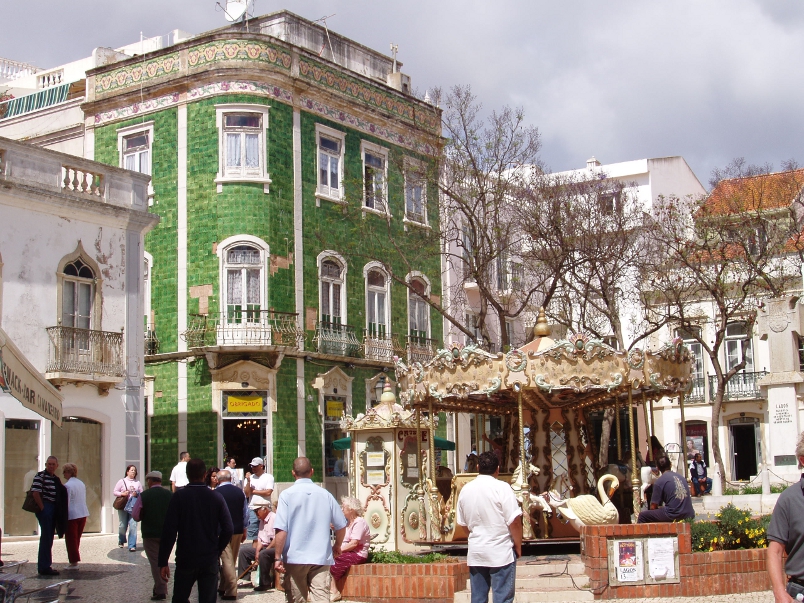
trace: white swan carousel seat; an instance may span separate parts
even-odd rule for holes
[[[610,498],[619,486],[619,481],[617,477],[607,473],[600,478],[597,485],[601,500],[592,495],[582,495],[572,498],[560,499],[556,491],[546,492],[540,497],[532,496],[532,502],[546,510],[550,508],[556,512],[558,516],[567,520],[574,528],[580,532],[580,527],[587,525],[596,525],[617,524],[619,520],[619,513]],[[604,488],[606,483],[610,483],[609,489]],[[542,501],[547,502],[548,507]]]

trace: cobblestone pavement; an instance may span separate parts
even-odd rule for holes
[[[62,572],[60,576],[50,577],[38,577],[36,573],[37,540],[14,542],[4,541],[2,545],[2,558],[4,562],[26,559],[30,560],[23,572],[28,578],[25,585],[35,588],[46,584],[68,579],[74,579],[67,601],[86,603],[106,603],[123,600],[132,603],[136,601],[149,601],[152,590],[152,582],[149,565],[144,553],[141,549],[133,553],[124,548],[118,548],[116,535],[89,535],[82,538],[81,549],[82,560],[79,571],[66,570],[67,560],[64,540],[56,540],[53,547],[54,567]],[[689,598],[632,599],[632,603],[774,603],[771,591],[764,592]],[[284,594],[275,590],[257,594],[250,589],[240,589],[239,600],[248,603],[284,603]],[[194,589],[190,602],[197,603],[197,595]],[[172,590],[172,580],[170,580],[168,601]],[[52,601],[52,597],[38,600]]]

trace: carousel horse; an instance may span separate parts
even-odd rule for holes
[[[617,477],[607,473],[598,480],[599,501],[594,495],[581,495],[574,498],[560,499],[552,492],[547,492],[542,495],[559,516],[567,520],[574,528],[580,532],[580,527],[587,525],[617,524],[619,520],[619,513],[610,498],[619,486],[619,481]],[[611,485],[607,491],[603,485],[611,481]]]
[[[553,508],[548,504],[546,494],[549,493],[554,499],[561,499],[559,492],[567,492],[571,494],[573,488],[566,473],[560,475],[554,475],[553,479],[545,494],[530,494],[530,500],[531,504],[538,508],[548,517],[552,516],[553,512]]]
[[[510,482],[512,486],[518,487],[519,490],[529,490],[528,478],[531,476],[537,476],[540,472],[539,468],[528,462],[528,471],[526,475],[522,472],[522,462],[520,461],[513,473]]]

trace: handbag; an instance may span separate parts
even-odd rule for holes
[[[32,490],[29,490],[26,495],[26,497],[22,506],[22,509],[27,512],[34,513],[39,512],[39,506],[36,501],[32,493]]]
[[[127,504],[129,497],[127,490],[125,495],[116,496],[113,503],[113,508],[117,510],[124,510]]]

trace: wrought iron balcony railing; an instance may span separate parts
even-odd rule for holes
[[[767,375],[767,371],[759,371],[755,372],[741,372],[734,375],[726,385],[726,389],[723,400],[746,399],[757,399],[762,398],[761,391],[758,382],[761,378]],[[709,376],[709,388],[710,400],[714,400],[717,387],[716,376]]]
[[[406,352],[405,345],[401,343],[399,336],[396,334],[390,334],[378,333],[373,329],[364,329],[363,345],[365,358],[378,361],[393,362],[393,356],[403,357]]]
[[[216,346],[263,346],[267,345],[293,347],[302,350],[304,341],[304,331],[298,327],[297,314],[279,312],[268,310],[240,310],[214,315],[190,314],[187,330],[181,336],[187,343],[189,348]]]
[[[313,341],[317,351],[321,353],[352,357],[359,357],[362,351],[362,347],[357,334],[357,329],[350,325],[327,322],[317,322],[315,337]]]
[[[702,377],[693,377],[691,380],[691,390],[685,394],[685,402],[694,403],[703,403],[707,402],[706,395],[706,378],[701,376]]]
[[[153,355],[159,353],[159,348],[160,342],[154,330],[152,329],[146,329],[144,339],[144,343],[145,355]]]
[[[122,332],[109,332],[60,326],[46,328],[50,341],[48,362],[46,368],[46,373],[64,373],[84,375],[98,375],[124,377],[123,338]]]
[[[435,355],[437,346],[437,340],[409,335],[406,342],[407,359],[408,363],[417,362],[425,363],[432,359]]]

